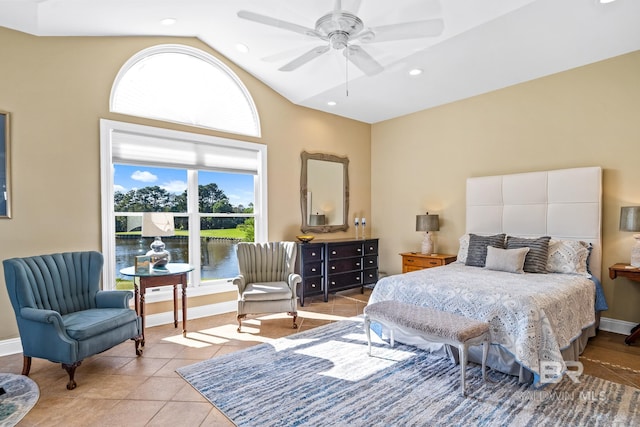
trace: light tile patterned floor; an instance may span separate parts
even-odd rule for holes
[[[268,339],[278,338],[345,318],[361,314],[370,294],[368,289],[363,296],[357,289],[330,296],[329,302],[324,303],[321,298],[307,298],[305,306],[299,308],[298,331],[291,328],[291,318],[285,315],[255,316],[244,322],[243,334],[236,333],[235,313],[213,316],[189,321],[187,340],[171,325],[148,328],[146,332],[146,346],[142,357],[136,357],[133,343],[127,342],[97,356],[85,360],[76,373],[77,388],[71,392],[66,390],[67,375],[60,365],[38,359],[33,360],[30,377],[38,383],[41,393],[40,400],[18,426],[233,426],[228,420],[188,384],[175,373],[176,368],[258,344]],[[581,359],[585,366],[585,373],[622,383],[640,387],[640,346],[625,346],[623,335],[601,332],[590,342]],[[22,354],[0,357],[2,372],[21,373]]]

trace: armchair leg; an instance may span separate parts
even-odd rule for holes
[[[237,315],[238,326],[237,331],[239,333],[241,332],[242,320],[242,318],[246,317],[246,314],[241,314]]]
[[[289,315],[293,316],[293,329],[297,329],[298,327],[297,322],[296,324],[297,316],[297,312],[288,312]]]
[[[143,353],[143,344],[144,342],[142,336],[137,336],[139,337],[134,338],[135,344],[135,351],[137,356],[141,356]]]
[[[23,356],[23,364],[22,375],[27,376],[28,376],[30,371],[32,359],[30,356]]]
[[[78,386],[77,385],[74,379],[75,371],[78,366],[80,366],[81,362],[82,361],[80,361],[70,365],[62,363],[62,368],[66,370],[69,376],[69,382],[68,382],[66,387],[68,390],[72,390],[76,388]]]

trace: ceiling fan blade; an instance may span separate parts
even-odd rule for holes
[[[370,43],[419,38],[428,37],[434,37],[440,35],[444,29],[444,23],[442,19],[427,20],[410,22],[389,25],[372,28],[370,29],[375,35],[373,38],[369,37],[362,37],[362,42]]]
[[[377,74],[383,71],[384,68],[370,55],[361,47],[357,45],[350,45],[345,49],[343,54],[357,67],[362,71],[369,76]]]
[[[237,13],[237,17],[262,24],[271,26],[298,33],[309,36],[320,37],[322,36],[313,29],[296,24],[248,11],[242,10]]]
[[[292,71],[296,69],[310,61],[316,58],[329,51],[330,48],[329,45],[317,46],[295,59],[290,62],[279,68],[280,71]]]

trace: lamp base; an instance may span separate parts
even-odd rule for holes
[[[640,267],[640,234],[636,234],[633,236],[635,240],[635,243],[631,250],[630,264],[634,267]]]
[[[427,231],[425,233],[421,248],[421,253],[424,254],[431,254],[435,252],[435,247],[431,234]]]

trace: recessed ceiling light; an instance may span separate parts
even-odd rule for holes
[[[603,4],[613,3],[613,2],[617,0],[599,0],[600,3]]]
[[[329,106],[334,106],[338,104],[334,101],[328,101],[327,104]]]
[[[178,21],[174,18],[165,18],[160,21],[162,25],[166,26],[170,26],[175,24]]]
[[[242,53],[248,53],[249,51],[249,47],[241,43],[237,43],[235,46],[237,51],[241,52]]]
[[[412,76],[417,76],[423,73],[423,70],[418,68],[417,68],[409,70],[409,74]]]

